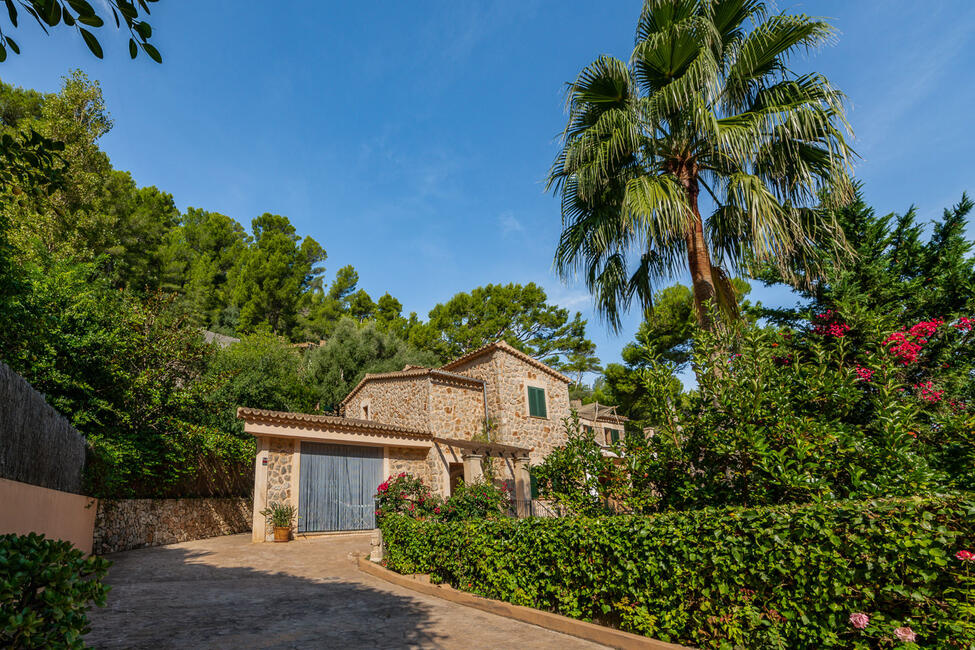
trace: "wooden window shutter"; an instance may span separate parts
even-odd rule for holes
[[[547,414],[545,402],[545,393],[544,389],[529,386],[528,390],[529,412],[531,416],[542,417],[547,417]]]

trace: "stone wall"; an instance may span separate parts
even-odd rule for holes
[[[523,360],[502,350],[494,350],[452,371],[485,380],[488,384],[487,392],[489,416],[494,424],[495,442],[533,448],[530,457],[533,465],[537,465],[554,449],[568,440],[561,420],[570,414],[567,383]],[[528,411],[527,390],[528,385],[544,388],[546,393],[547,416],[543,418],[531,416]]]
[[[292,489],[294,468],[295,440],[280,438],[269,438],[269,445],[267,475],[267,503],[290,503],[296,506],[296,500],[292,498],[298,496],[292,494]]]
[[[390,447],[386,451],[388,474],[393,477],[402,472],[411,474],[421,479],[424,484],[430,486],[435,494],[445,494],[446,485],[443,477],[444,471],[441,466],[435,449],[398,448]]]
[[[430,430],[434,436],[465,440],[469,440],[483,431],[484,413],[484,394],[481,386],[467,385],[436,379],[431,382],[429,404]]]
[[[251,528],[251,500],[246,498],[188,498],[184,499],[105,499],[99,500],[95,521],[93,553],[100,555],[137,548],[162,545],[224,535],[248,532]]]
[[[368,420],[423,430],[429,430],[429,419],[427,409],[429,389],[429,376],[422,375],[397,378],[384,378],[367,382],[345,406],[345,415],[350,418],[363,419],[363,406],[368,405]]]

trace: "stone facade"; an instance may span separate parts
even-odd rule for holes
[[[560,376],[544,370],[514,355],[502,348],[491,351],[455,367],[450,367],[451,371],[480,379],[485,382],[485,392],[488,405],[488,416],[493,425],[494,441],[499,443],[532,448],[530,456],[532,464],[539,464],[552,450],[566,442],[567,437],[562,420],[570,415],[568,382]],[[528,409],[528,386],[545,389],[547,416],[543,418],[531,416]]]
[[[423,483],[430,486],[434,493],[440,493],[443,488],[442,472],[436,458],[436,453],[435,449],[386,448],[386,457],[387,476],[394,476],[402,472],[411,474],[421,479]]]
[[[428,410],[429,420],[429,429],[435,436],[455,439],[470,440],[484,431],[484,394],[481,386],[436,380],[431,382]]]
[[[367,382],[360,389],[344,406],[346,417],[370,420],[425,430],[428,429],[429,419],[427,412],[429,389],[429,381],[427,377],[419,376],[406,376],[381,379]]]
[[[266,523],[259,513],[268,503],[283,502],[297,506],[301,441],[382,448],[386,476],[406,472],[417,476],[437,494],[448,497],[452,479],[478,480],[487,468],[495,481],[504,481],[516,494],[525,495],[530,483],[528,464],[539,464],[552,450],[568,441],[563,421],[570,414],[568,378],[502,342],[479,349],[438,369],[409,366],[398,372],[367,375],[341,403],[342,416],[313,415],[241,408],[237,415],[245,420],[245,430],[261,440],[256,461],[253,541],[267,539]],[[528,408],[529,387],[544,390],[545,416],[532,416]]]
[[[246,498],[189,498],[185,499],[105,499],[99,500],[95,523],[93,549],[94,554],[100,555],[137,548],[175,543],[231,534],[243,533],[251,530],[251,500]]]

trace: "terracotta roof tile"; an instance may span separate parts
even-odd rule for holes
[[[503,351],[529,364],[566,383],[571,383],[571,379],[568,377],[529,355],[524,353],[502,340],[484,346],[455,359],[442,366],[441,369],[446,370],[452,370],[461,365],[495,350]]]
[[[428,431],[397,425],[368,420],[323,415],[276,411],[243,407],[238,407],[237,412],[237,419],[254,422],[289,423],[312,425],[326,425],[333,428],[357,431],[395,433],[417,438],[432,439],[432,433]]]
[[[443,370],[416,366],[407,366],[404,370],[385,373],[366,374],[363,378],[346,396],[339,404],[343,407],[366,383],[377,380],[398,379],[403,379],[430,376],[438,377],[479,386],[484,385],[482,380],[459,374],[447,372]]]

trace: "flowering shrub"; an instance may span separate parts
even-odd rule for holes
[[[506,486],[499,486],[482,480],[468,484],[461,481],[453,493],[447,500],[442,515],[442,519],[451,520],[480,519],[505,515],[511,503]]]
[[[829,309],[822,313],[813,316],[813,331],[820,336],[840,338],[844,337],[851,327],[842,320],[840,316],[836,311]]]
[[[971,626],[970,586],[963,579],[975,559],[955,560],[961,544],[975,536],[975,496],[960,496],[824,503],[753,508],[715,508],[642,516],[494,519],[447,522],[391,517],[382,522],[388,568],[404,573],[430,573],[433,580],[478,594],[699,648],[889,648],[915,642],[925,648],[968,648],[975,642],[975,626]]]
[[[377,505],[376,515],[380,520],[389,514],[398,513],[420,518],[439,515],[443,506],[442,498],[432,495],[430,488],[422,483],[420,479],[410,474],[403,472],[389,478],[378,486],[376,495]]]
[[[390,477],[377,487],[377,518],[384,519],[387,515],[395,513],[418,519],[457,520],[480,518],[503,515],[507,512],[510,502],[506,487],[500,487],[484,480],[469,484],[460,483],[452,496],[445,501],[440,497],[432,494],[431,489],[415,476],[404,472]]]
[[[628,493],[619,498],[637,511],[695,508],[711,505],[757,505],[832,499],[914,495],[931,490],[967,489],[975,483],[975,419],[966,406],[974,383],[968,373],[942,368],[971,355],[969,331],[947,326],[940,318],[922,321],[900,331],[897,339],[918,349],[894,345],[885,324],[861,313],[845,318],[833,310],[814,318],[807,333],[741,323],[731,324],[714,333],[698,333],[694,351],[700,391],[686,399],[687,406],[677,412],[663,394],[652,401],[659,405],[654,436],[647,441],[628,439],[624,457],[629,469]],[[648,393],[664,382],[649,368],[644,382]],[[904,366],[906,349],[913,361]]]

